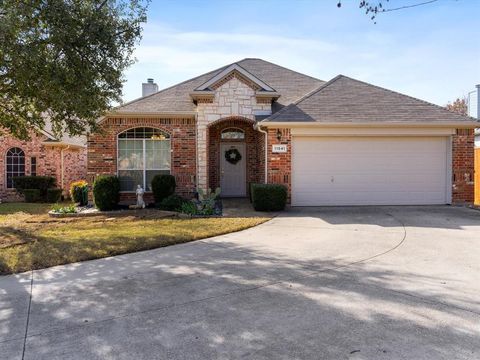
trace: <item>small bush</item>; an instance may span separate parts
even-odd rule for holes
[[[55,204],[54,206],[53,204],[52,210],[54,213],[63,214],[67,214],[76,213],[77,211],[75,205],[73,205],[63,206],[59,204]]]
[[[79,180],[79,181],[72,182],[70,186],[70,196],[73,202],[79,204],[79,206],[84,206],[88,204],[88,184],[87,182],[83,180]]]
[[[152,189],[155,201],[155,203],[160,203],[166,198],[171,195],[175,193],[176,183],[174,175],[156,175],[152,180]]]
[[[253,206],[256,211],[277,211],[284,210],[286,205],[287,197],[287,189],[284,185],[276,184],[253,184],[251,188],[252,194],[252,200]]]
[[[172,211],[179,211],[184,203],[188,201],[178,195],[174,194],[169,196],[162,200],[158,207],[163,210]]]
[[[96,178],[93,185],[93,189],[94,201],[95,205],[99,210],[104,211],[115,209],[119,201],[120,197],[120,184],[119,180],[117,176],[111,176],[103,175]]]
[[[25,198],[25,202],[30,203],[39,202],[41,199],[41,193],[39,189],[23,189],[22,192]]]
[[[62,194],[62,189],[56,188],[49,188],[51,189],[47,189],[47,197],[46,199],[48,203],[54,203],[58,202],[61,198]]]
[[[196,215],[199,213],[197,207],[193,202],[189,201],[183,203],[180,209],[180,212],[190,215]]]
[[[56,180],[54,177],[44,176],[21,176],[15,177],[13,179],[15,189],[20,193],[23,194],[25,189],[36,189],[40,190],[40,197],[45,200],[47,195],[47,189],[54,188],[56,184]]]

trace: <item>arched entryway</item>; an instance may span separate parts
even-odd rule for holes
[[[238,117],[231,117],[218,120],[210,125],[208,129],[208,183],[210,188],[214,189],[218,187],[221,188],[223,197],[244,197],[248,195],[249,183],[260,182],[263,177],[262,166],[263,157],[259,156],[259,152],[263,150],[263,134],[253,129],[254,121],[246,118]]]

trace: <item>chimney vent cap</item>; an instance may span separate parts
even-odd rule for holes
[[[154,79],[152,78],[147,78],[147,82],[151,84],[155,83],[154,82]]]

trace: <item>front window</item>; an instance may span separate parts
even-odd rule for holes
[[[118,174],[120,181],[121,191],[135,191],[137,186],[140,185],[147,191],[151,191],[151,182],[154,176],[158,174],[170,174],[171,166],[171,143],[170,136],[166,133],[160,130],[153,128],[145,128],[141,127],[128,130],[118,135]]]
[[[19,148],[15,147],[8,150],[6,154],[6,178],[7,188],[14,188],[13,178],[17,176],[25,176],[25,154],[23,150]]]
[[[241,140],[245,138],[245,134],[243,130],[235,128],[230,128],[223,130],[221,133],[221,139]]]

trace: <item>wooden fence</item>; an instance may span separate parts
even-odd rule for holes
[[[474,179],[475,193],[475,203],[476,205],[480,205],[480,148],[476,148],[475,151]]]

